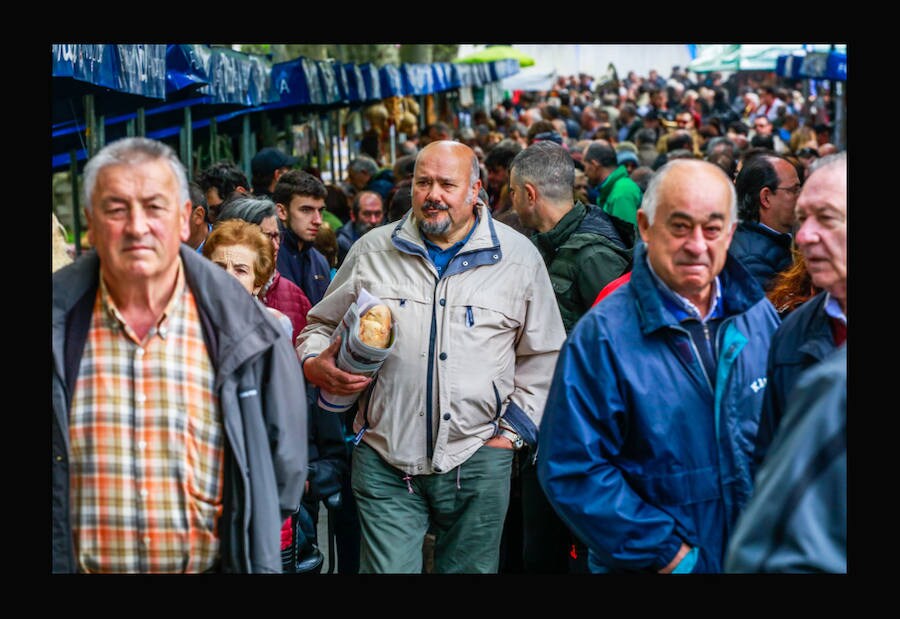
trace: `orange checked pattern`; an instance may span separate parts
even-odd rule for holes
[[[204,342],[195,300],[180,269],[175,292],[158,325],[139,343],[133,330],[125,324],[102,282],[93,311],[91,326],[75,388],[70,422],[72,523],[79,570],[85,572],[202,572],[214,566],[220,548],[215,529],[222,510],[224,431],[218,401],[213,391],[215,374]]]

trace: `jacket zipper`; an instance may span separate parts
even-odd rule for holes
[[[426,453],[429,460],[433,458],[433,430],[432,426],[433,412],[433,388],[434,372],[435,344],[437,327],[436,320],[436,302],[439,282],[436,278],[434,287],[432,303],[432,317],[429,346],[427,378],[426,393]]]
[[[683,333],[686,335],[695,356],[695,359],[699,364],[702,373],[715,405],[715,393],[699,352],[689,332],[685,329],[681,327],[673,327],[674,329]],[[704,322],[704,330],[706,334],[707,340],[710,340],[706,326]]]

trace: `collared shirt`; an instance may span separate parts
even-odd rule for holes
[[[693,303],[673,290],[656,274],[647,257],[647,266],[661,293],[663,304],[686,330],[693,341],[701,363],[711,388],[714,390],[716,385],[718,351],[715,343],[719,325],[724,315],[720,281],[717,275],[712,283],[712,301],[708,312],[705,317]]]
[[[667,309],[672,312],[676,319],[681,322],[689,318],[697,320],[704,323],[715,318],[721,318],[723,315],[722,296],[719,276],[717,275],[713,281],[712,295],[713,301],[708,312],[704,318],[699,309],[690,301],[673,290],[656,274],[647,257],[648,269],[662,294],[663,301]]]
[[[841,322],[846,326],[847,322],[847,318],[842,310],[838,300],[828,293],[826,293],[826,297],[824,309],[826,314],[830,317]]]
[[[424,241],[429,257],[436,268],[440,278],[451,260],[467,242],[478,225],[479,219],[476,210],[475,220],[468,234],[461,240],[452,245],[446,249],[442,249],[423,236]]]
[[[180,261],[175,291],[156,326],[140,341],[119,312],[102,279],[93,310],[91,324],[75,386],[70,421],[72,526],[79,572],[203,572],[214,566],[220,549],[215,527],[222,512],[224,429],[218,401],[213,389],[215,374],[204,340],[195,299],[186,282]]]

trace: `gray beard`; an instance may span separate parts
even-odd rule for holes
[[[419,228],[423,235],[430,236],[443,236],[448,230],[451,224],[449,217],[439,220],[428,219],[419,221]]]

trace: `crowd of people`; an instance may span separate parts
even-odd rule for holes
[[[677,66],[667,80],[656,73],[596,85],[589,75],[561,77],[552,91],[518,93],[491,109],[476,109],[469,127],[447,117],[419,130],[408,112],[394,153],[385,137],[389,114],[378,105],[367,110],[368,130],[343,179],[330,183],[277,147],[264,147],[253,157],[251,180],[231,161],[216,162],[191,180],[170,146],[144,138],[125,138],[106,146],[85,164],[82,191],[91,249],[73,261],[59,246],[55,214],[52,331],[52,572],[317,572],[323,563],[316,530],[323,504],[335,532],[337,573],[597,573],[846,572],[846,153],[832,145],[829,100],[767,83],[729,89],[716,74],[692,80]],[[341,320],[363,293],[389,308],[397,339],[374,377],[339,368]],[[318,405],[319,392],[359,398],[346,414],[324,411]]]

